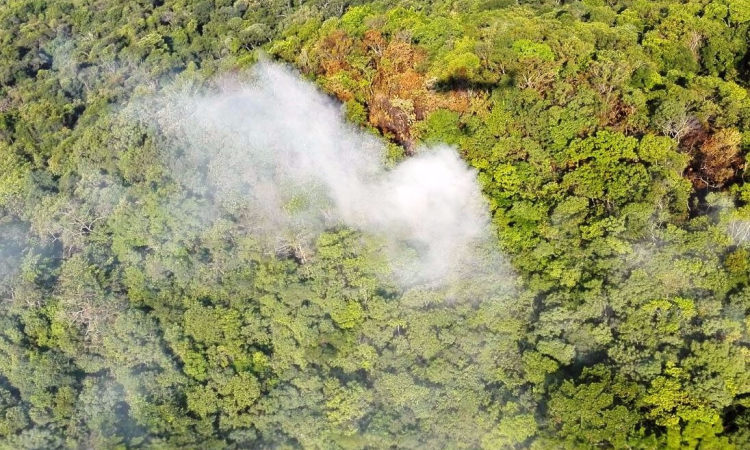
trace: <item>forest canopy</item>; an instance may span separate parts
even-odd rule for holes
[[[750,0],[136,0],[12,0],[0,3],[0,449],[353,449],[655,449],[738,450],[750,448],[750,187],[744,185],[750,141]]]

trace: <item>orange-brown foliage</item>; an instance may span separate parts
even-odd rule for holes
[[[721,187],[732,179],[742,167],[742,159],[740,155],[740,148],[741,136],[740,132],[734,129],[723,129],[711,131],[700,127],[688,134],[681,140],[680,145],[681,150],[691,155],[693,159],[687,171],[686,176],[693,184],[696,189],[703,189],[707,187]]]
[[[700,182],[713,187],[720,187],[735,176],[741,164],[740,151],[741,133],[735,129],[723,129],[715,132],[701,145],[698,156],[699,168],[698,172]]]
[[[377,57],[381,57],[387,43],[380,32],[376,30],[369,30],[364,34],[363,43],[369,52]]]
[[[410,150],[416,138],[414,125],[440,107],[459,112],[469,111],[472,95],[467,89],[438,92],[431,88],[430,82],[424,72],[426,55],[423,50],[404,40],[395,38],[388,42],[378,30],[368,30],[360,40],[353,40],[344,31],[338,30],[319,40],[317,47],[319,66],[318,74],[327,78],[323,80],[324,87],[343,101],[351,100],[355,95],[332,76],[344,70],[348,76],[359,83],[367,75],[349,63],[349,58],[365,55],[369,59],[368,67],[374,69],[374,76],[368,78],[370,86],[366,102],[370,123]]]
[[[628,118],[636,112],[636,107],[632,104],[625,101],[621,95],[612,95],[607,103],[600,119],[602,123],[608,126],[625,131],[628,131]]]
[[[323,73],[330,75],[342,70],[346,70],[350,67],[347,61],[347,57],[351,52],[353,45],[352,39],[342,30],[336,30],[322,39],[318,44],[316,50],[320,59],[320,63]]]

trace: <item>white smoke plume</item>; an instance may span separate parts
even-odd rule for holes
[[[295,73],[277,64],[264,62],[257,65],[246,82],[220,83],[220,92],[208,95],[178,95],[168,100],[157,115],[160,126],[183,152],[182,167],[174,167],[181,181],[216,196],[224,207],[244,208],[252,213],[256,234],[277,236],[310,236],[328,227],[346,225],[381,237],[391,251],[392,261],[404,281],[426,283],[440,281],[471,265],[473,248],[486,242],[490,236],[488,212],[473,171],[459,158],[455,149],[445,146],[421,149],[418,154],[390,170],[384,167],[385,144],[374,136],[346,122],[338,104]]]

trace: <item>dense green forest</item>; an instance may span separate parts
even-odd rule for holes
[[[743,184],[750,143],[750,0],[133,0],[6,0],[0,3],[0,449],[225,449],[750,449],[750,185]],[[178,98],[222,95],[230,84],[252,83],[255,66],[283,63],[339,104],[357,140],[383,142],[382,173],[403,172],[432,146],[451,145],[477,177],[492,235],[489,248],[457,271],[462,275],[435,283],[403,282],[380,238],[365,227],[327,224],[305,234],[292,227],[270,244],[237,185],[230,195],[210,187],[231,177],[187,158],[196,149],[242,146],[231,137],[184,140],[197,129],[181,119]],[[284,206],[286,225],[310,198],[291,196]],[[317,110],[302,108],[281,110],[300,121]],[[264,144],[264,123],[260,119],[255,136]],[[224,159],[225,170],[243,164]]]

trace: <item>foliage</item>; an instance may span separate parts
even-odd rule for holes
[[[750,4],[747,0],[680,1],[412,0],[347,1],[163,0],[156,1],[14,0],[0,7],[0,449],[62,448],[323,448],[327,449],[422,448],[550,449],[639,448],[750,449],[750,318],[750,189],[744,185],[750,138],[749,58]],[[248,213],[216,204],[205,188],[183,182],[169,162],[169,143],[160,131],[120,110],[161,93],[211,91],[215,76],[230,77],[268,55],[291,64],[344,104],[346,118],[388,140],[388,166],[410,156],[421,144],[443,142],[456,146],[477,174],[490,208],[499,246],[512,262],[520,287],[485,298],[478,287],[449,293],[417,287],[401,288],[389,276],[376,241],[358,230],[330,229],[287,251],[269,251],[253,234]]]

